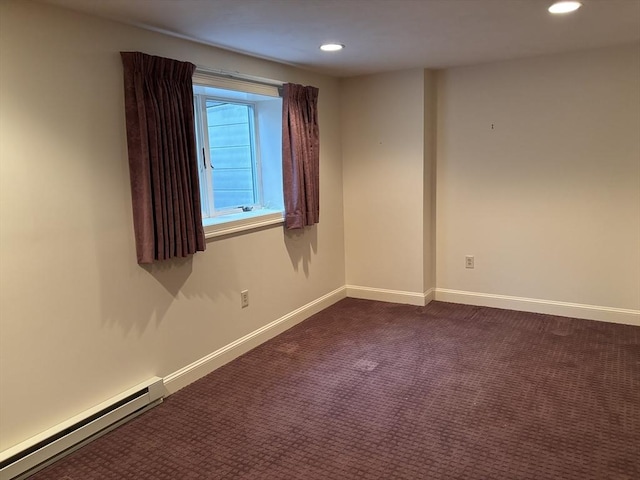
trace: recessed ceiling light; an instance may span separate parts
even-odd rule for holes
[[[551,13],[557,14],[568,13],[576,10],[582,6],[581,2],[577,1],[558,1],[549,7],[548,10]]]
[[[335,43],[328,43],[320,46],[321,51],[332,52],[342,50],[344,47],[344,45]]]

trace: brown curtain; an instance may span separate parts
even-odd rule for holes
[[[283,179],[285,214],[285,226],[289,229],[302,228],[319,222],[319,133],[317,109],[318,94],[319,90],[315,87],[292,84],[285,84],[283,90],[283,133],[282,137],[283,145]]]
[[[184,257],[206,248],[201,213],[195,135],[192,77],[196,65],[136,52],[121,52],[124,71],[125,109],[135,235],[138,263],[145,264],[174,257]]]

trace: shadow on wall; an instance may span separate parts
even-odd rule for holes
[[[285,245],[295,271],[298,272],[301,264],[306,278],[309,278],[309,267],[311,263],[312,254],[317,254],[317,225],[302,229],[288,230],[284,228],[284,239]]]
[[[173,298],[177,298],[178,294],[183,288],[187,280],[191,276],[193,269],[193,256],[182,258],[173,258],[165,261],[144,265],[138,265],[143,269],[149,273]]]
[[[137,265],[135,258],[135,253],[132,249],[130,257],[122,256],[122,251],[111,253],[120,257],[114,257],[101,252],[100,260],[111,259],[100,263],[100,292],[101,314],[103,323],[118,326],[126,336],[134,330],[140,336],[147,330],[151,321],[158,325],[163,321],[172,305],[179,297],[185,295],[184,290],[185,285],[193,273],[193,257],[177,258],[148,265]]]

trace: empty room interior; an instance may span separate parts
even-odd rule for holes
[[[577,11],[556,16],[547,10],[552,0],[277,0],[147,1],[1,0],[0,17],[0,453],[1,478],[65,479],[173,478],[392,479],[640,479],[640,0],[584,0]],[[205,224],[205,251],[142,265],[137,262],[121,52],[138,52],[190,63],[217,76],[318,88],[319,160],[319,223],[288,230],[281,209],[262,223],[212,230]],[[113,423],[94,427],[102,413],[123,407],[140,392],[152,400]],[[328,41],[344,44],[343,51],[323,52],[318,46]],[[91,442],[65,439],[89,427]]]

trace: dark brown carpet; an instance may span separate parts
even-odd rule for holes
[[[32,477],[36,479],[77,480],[102,479],[431,479],[640,479],[640,328],[560,317],[434,302],[424,308],[347,298],[170,397],[163,404]]]

